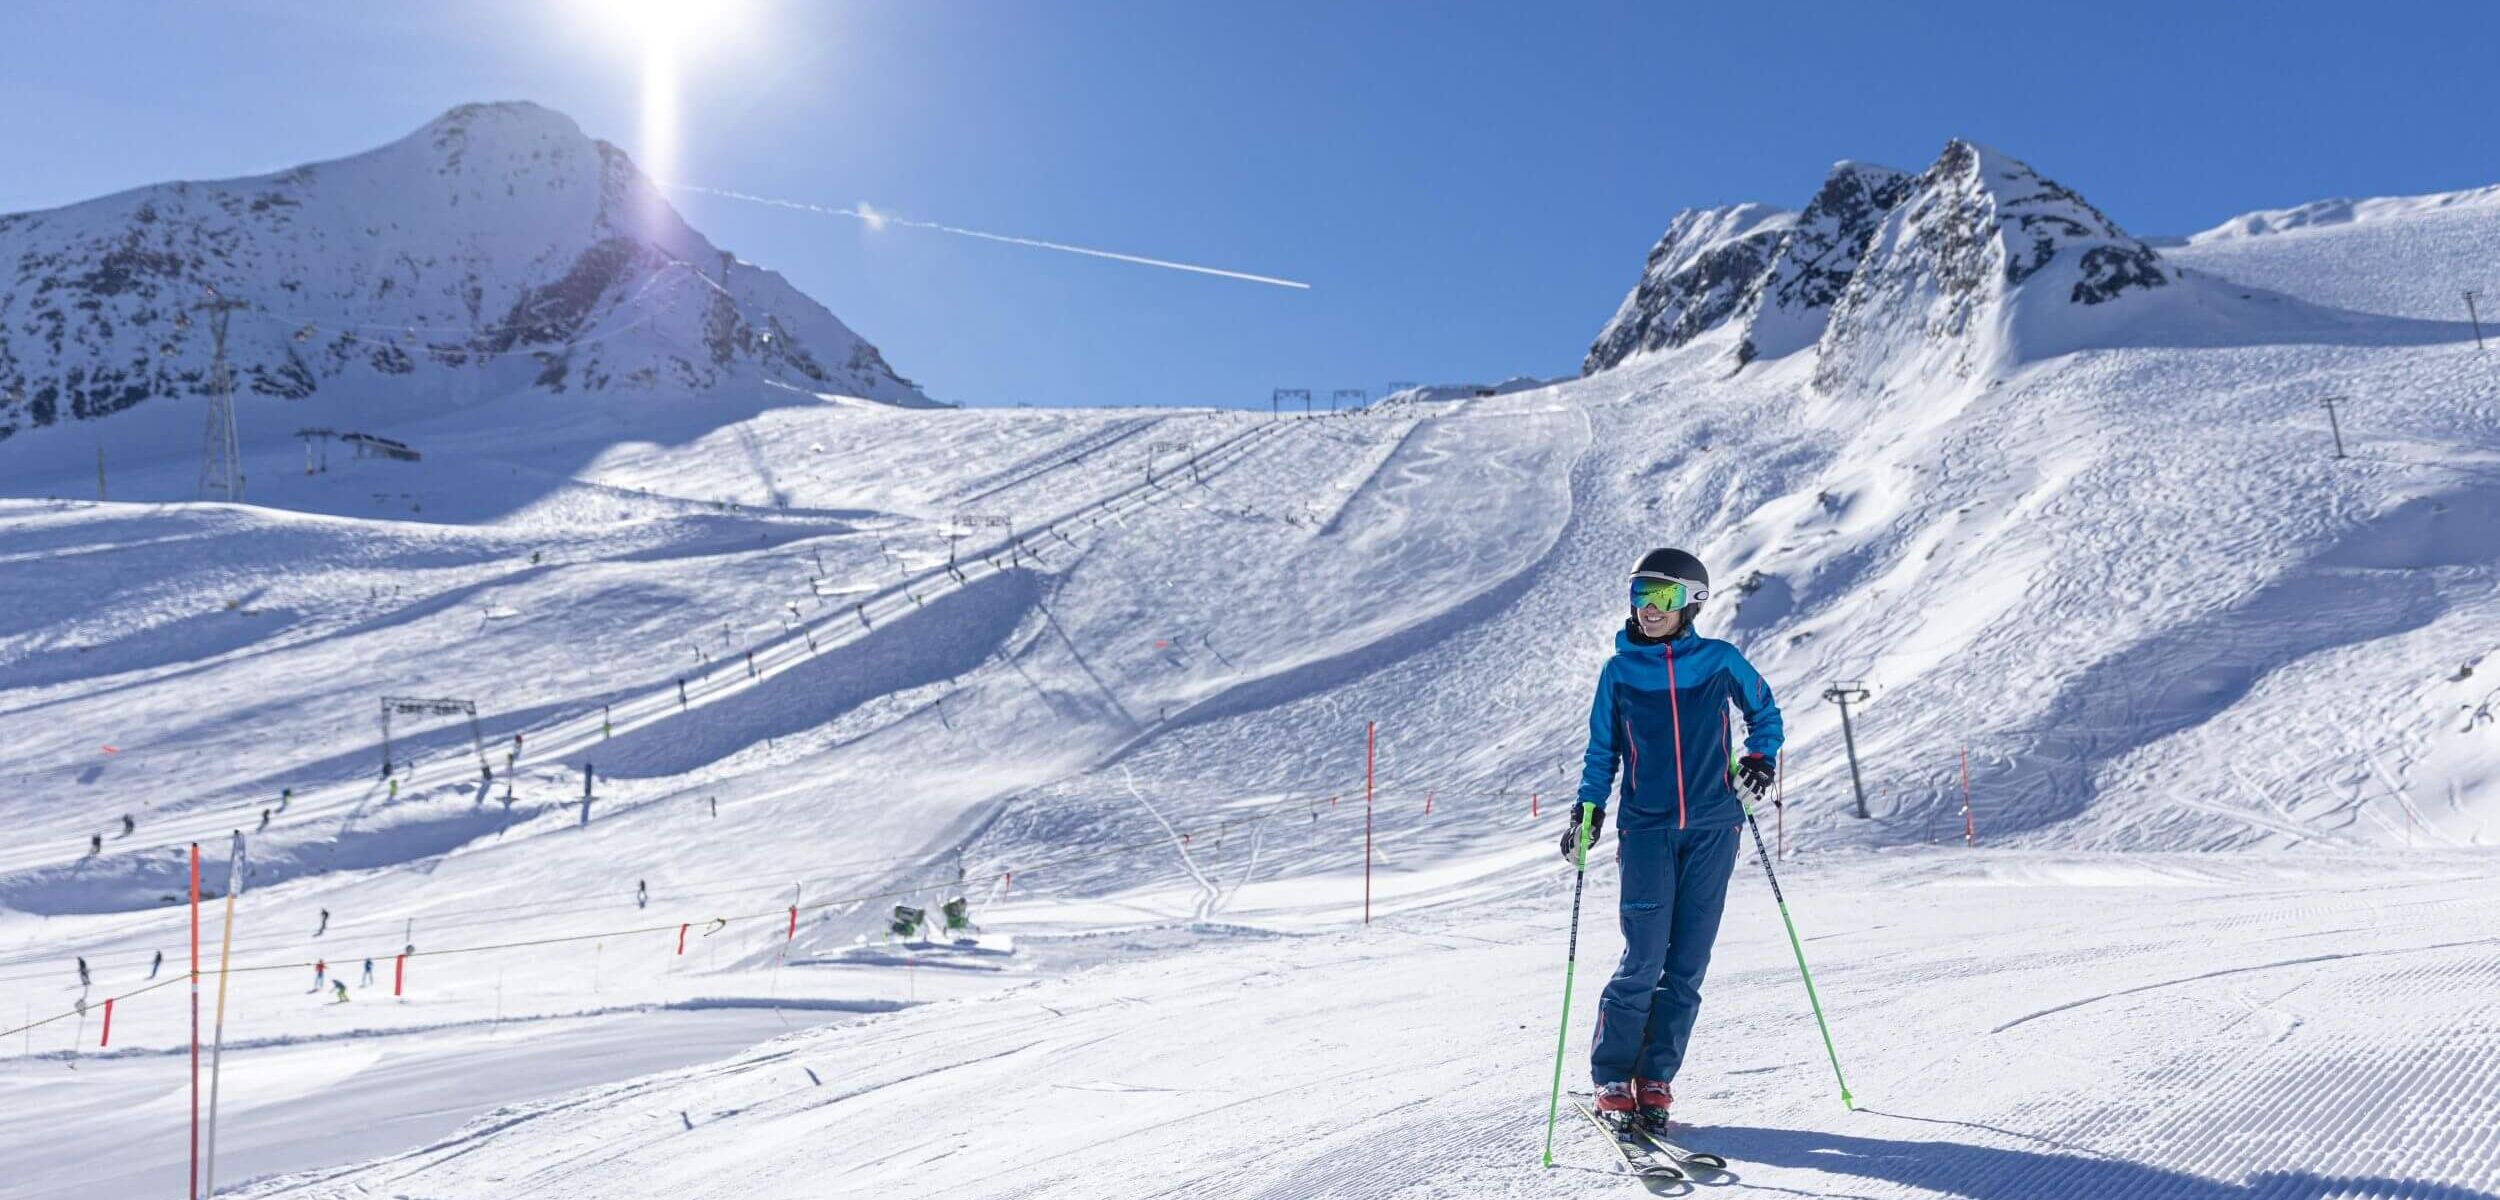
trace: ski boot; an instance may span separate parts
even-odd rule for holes
[[[1635,1080],[1634,1087],[1637,1109],[1636,1120],[1643,1131],[1664,1136],[1670,1127],[1670,1110],[1673,1100],[1670,1085],[1665,1081]]]
[[[1634,1084],[1627,1081],[1597,1084],[1594,1106],[1602,1119],[1627,1127],[1636,1118],[1637,1098]]]

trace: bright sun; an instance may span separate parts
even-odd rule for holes
[[[749,28],[752,4],[738,0],[572,0],[578,23],[636,59],[641,122],[636,156],[645,172],[658,180],[674,180],[679,162],[685,76],[690,68],[728,45]]]

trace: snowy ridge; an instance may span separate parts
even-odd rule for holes
[[[2186,243],[2196,245],[2360,223],[2395,221],[2454,210],[2500,209],[2500,184],[2479,188],[2401,197],[2337,198],[2314,201],[2288,208],[2251,211],[2189,236]]]
[[[364,154],[249,179],[157,185],[49,211],[0,215],[0,435],[111,416],[152,399],[202,396],[209,390],[210,322],[189,310],[212,290],[246,305],[233,315],[227,344],[239,394],[262,398],[270,419],[314,424],[404,417],[520,391],[690,395],[762,380],[906,405],[929,402],[858,335],[774,273],[735,261],[686,225],[619,149],[586,136],[567,118],[532,104],[462,105],[401,140]]]
[[[1382,397],[1374,406],[1450,402],[1485,396],[1502,395],[1547,386],[1554,381],[1525,376],[1513,376],[1492,384],[1462,383],[1421,384],[1399,389]]]

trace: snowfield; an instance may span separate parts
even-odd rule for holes
[[[1801,900],[1859,1111],[1841,1107],[1757,866],[1736,885],[1679,1106],[1695,1113],[1688,1142],[1728,1155],[1733,1166],[1668,1191],[1859,1196],[2478,1197],[2494,1180],[2500,905],[2479,855],[2406,865],[2338,859],[2293,866],[2194,857],[1927,854],[1830,856],[1784,881]],[[1550,871],[1521,861],[1513,888],[1488,890],[1464,911],[1400,916],[1361,931],[1223,941],[1158,959],[774,1040],[728,1060],[514,1107],[461,1135],[345,1171],[268,1182],[244,1194],[302,1196],[666,1195],[683,1197],[1576,1196],[1636,1187],[1576,1115],[1558,1130],[1555,1169],[1539,1169],[1564,901]],[[1604,960],[1619,944],[1603,920],[1584,930],[1582,952]],[[1575,1014],[1589,1011],[1602,980],[1585,975]],[[1588,902],[1603,913],[1612,899],[1602,877]]]
[[[198,409],[147,404],[79,426],[108,445],[110,501],[95,502],[91,439],[34,431],[0,444],[0,819],[0,1194],[35,1198],[178,1189],[189,1161],[188,846],[203,847],[210,1026],[233,832],[251,845],[225,989],[217,1182],[253,1196],[1565,1196],[1638,1186],[1565,1108],[1552,1170],[1540,1167],[1572,878],[1555,851],[1629,562],[1654,544],[1693,548],[1721,587],[1702,620],[1761,666],[1788,714],[1786,811],[1763,816],[1859,1110],[1843,1108],[1749,837],[1678,1104],[1693,1141],[1735,1161],[1688,1188],[1847,1197],[2500,1197],[2500,899],[2490,888],[2500,805],[2491,649],[2500,642],[2500,395],[2459,314],[2355,287],[2344,271],[2442,281],[2496,210],[2435,204],[2164,249],[2182,279],[2152,312],[2261,287],[2226,338],[2142,336],[2106,313],[2074,353],[1966,357],[1999,369],[1834,392],[1803,351],[1731,369],[1740,329],[1724,325],[1579,381],[1302,419],[1217,411],[913,410],[773,386],[674,398],[527,394],[380,425],[424,458],[306,460],[288,427],[243,415],[249,504],[196,503],[197,457],[116,447],[180,444]],[[1611,860],[1591,870],[1564,1080],[1581,1084],[1593,1002],[1616,949]],[[968,898],[978,938],[887,939],[893,907]],[[1836,707],[1817,697],[1842,680],[1874,693],[1852,713],[1871,817],[1856,817]],[[383,696],[472,700],[479,718],[397,715],[383,776]],[[1911,335],[1854,307],[1855,336]]]

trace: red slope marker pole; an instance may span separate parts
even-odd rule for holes
[[[190,919],[191,1079],[191,1151],[189,1195],[197,1200],[199,1188],[199,1069],[199,1037],[200,848],[196,842],[190,846]]]
[[[395,957],[394,974],[394,997],[401,997],[404,992],[404,970],[407,954],[403,953]]]
[[[103,1007],[102,1032],[99,1043],[99,1048],[109,1047],[109,1040],[114,1002],[113,998],[109,997],[105,999]]]

